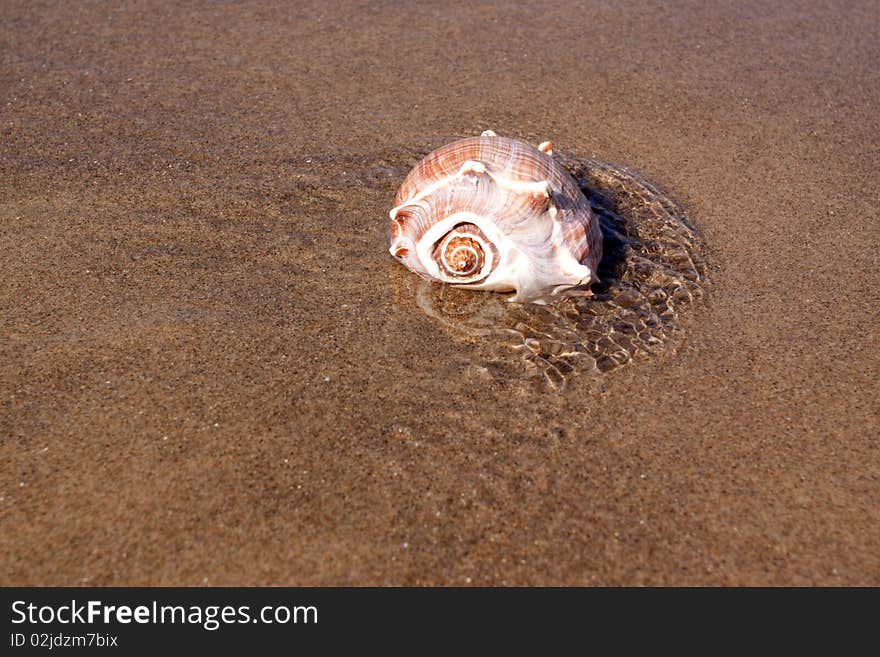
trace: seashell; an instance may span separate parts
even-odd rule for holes
[[[582,191],[568,172],[552,156],[552,145],[545,141],[536,148],[521,141],[497,136],[493,131],[485,131],[481,136],[463,139],[437,149],[421,160],[405,179],[395,197],[395,207],[390,211],[391,227],[390,253],[409,269],[427,279],[469,289],[514,292],[509,301],[547,304],[571,295],[589,295],[603,249],[598,220]]]

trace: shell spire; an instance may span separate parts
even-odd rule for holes
[[[463,139],[439,148],[420,161],[403,182],[395,198],[395,206],[389,213],[391,224],[391,254],[411,270],[429,279],[466,288],[514,293],[509,300],[519,302],[548,303],[573,294],[589,294],[589,287],[595,280],[602,247],[598,221],[587,200],[571,176],[551,156],[553,147],[545,141],[538,148],[485,131],[481,136]]]

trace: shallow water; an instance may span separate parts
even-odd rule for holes
[[[605,251],[599,270],[600,283],[594,286],[592,298],[571,298],[549,306],[508,303],[504,295],[459,289],[413,277],[413,286],[419,308],[462,339],[472,342],[483,357],[470,374],[503,381],[519,380],[539,389],[561,390],[574,375],[599,375],[668,347],[672,338],[683,327],[685,316],[693,303],[703,297],[707,281],[700,239],[680,206],[632,170],[590,158],[562,155],[559,160],[575,177],[600,219]]]

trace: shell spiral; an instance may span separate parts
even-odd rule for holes
[[[391,254],[411,270],[428,279],[466,288],[514,293],[509,300],[545,304],[567,296],[589,294],[603,249],[598,221],[588,201],[570,174],[554,158],[548,141],[536,147],[486,131],[482,136],[463,139],[439,148],[422,159],[403,181],[390,212]]]

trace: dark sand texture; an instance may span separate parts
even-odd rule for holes
[[[426,3],[422,8],[394,3],[63,3],[4,0],[0,19],[0,584],[880,584],[880,508],[878,255],[880,243],[880,6],[877,2],[777,3]],[[435,145],[485,129],[632,166],[682,201],[707,243],[713,287],[668,351],[552,394],[468,375],[479,350],[419,310],[412,297],[412,277],[386,253],[386,211],[408,167]]]

